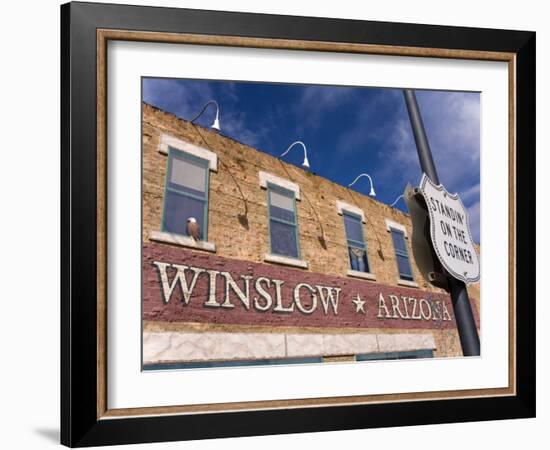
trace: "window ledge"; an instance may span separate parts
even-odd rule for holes
[[[307,269],[308,267],[307,262],[299,259],[271,254],[266,254],[263,261],[270,262],[279,264],[292,266]]]
[[[347,271],[347,275],[353,277],[376,281],[376,276],[372,273],[368,272],[364,272],[353,270],[351,270],[351,269]]]
[[[216,252],[216,247],[214,243],[202,241],[195,241],[193,238],[186,236],[172,233],[157,231],[151,231],[149,238],[154,241],[178,245],[183,247],[187,247],[212,252]]]
[[[417,288],[419,287],[419,284],[413,281],[399,279],[397,283],[398,285]]]

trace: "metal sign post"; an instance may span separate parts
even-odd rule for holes
[[[465,283],[452,276],[448,276],[448,283],[462,349],[464,356],[480,356],[480,342]],[[404,96],[418,153],[420,165],[422,170],[436,186],[440,183],[418,106],[414,90],[408,89],[404,89]]]

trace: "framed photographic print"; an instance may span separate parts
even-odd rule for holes
[[[528,32],[84,3],[62,5],[62,347],[62,443],[69,447],[530,417],[535,415],[535,315],[534,294],[535,34]]]

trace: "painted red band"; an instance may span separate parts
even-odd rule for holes
[[[142,315],[144,321],[183,322],[275,326],[359,328],[430,329],[456,329],[451,299],[448,295],[415,289],[384,285],[366,280],[331,276],[275,265],[230,259],[162,244],[148,243],[143,245],[142,265],[143,283]],[[165,268],[168,283],[172,284],[176,271],[172,264],[197,268],[196,282],[186,305],[180,284],[178,284],[165,304],[159,266],[154,262],[168,264]],[[230,287],[226,301],[226,277],[217,273],[215,277],[215,295],[210,302],[212,306],[204,305],[210,298],[210,274],[199,269],[227,272],[243,292],[246,281],[240,276],[250,277],[249,307],[235,295],[234,289]],[[293,312],[276,312],[277,299],[275,282],[269,284],[264,280],[260,287],[272,297],[271,305],[266,308],[267,301],[264,294],[256,289],[255,282],[259,277],[284,281],[280,285],[280,310],[293,308]],[[332,304],[325,297],[325,303],[320,297],[325,288],[339,289],[336,315]],[[188,288],[195,274],[189,269],[185,269]],[[358,295],[360,302],[366,300],[363,313],[355,302]],[[293,293],[301,283],[308,284],[299,286],[297,303]],[[479,318],[474,307],[474,314],[479,325]]]

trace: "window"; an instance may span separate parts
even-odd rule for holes
[[[272,254],[299,259],[300,255],[298,239],[298,232],[296,212],[296,203],[295,192],[273,184],[267,183],[268,206],[269,222],[270,244],[270,250]]]
[[[342,213],[344,220],[350,266],[352,270],[360,272],[370,272],[370,269],[367,254],[363,231],[362,218],[357,215],[344,210]]]
[[[200,227],[200,240],[206,240],[207,234],[208,193],[209,175],[209,161],[174,148],[169,146],[168,153],[163,216],[161,227],[164,232],[182,235],[187,235],[187,220],[192,217],[196,220]]]
[[[391,228],[390,230],[392,238],[395,251],[399,275],[401,280],[413,281],[413,277],[411,265],[409,259],[408,251],[406,242],[405,238],[405,234],[402,230]]]
[[[378,353],[360,354],[356,355],[356,361],[364,361],[383,360],[406,359],[434,358],[433,350],[429,349],[421,349],[423,350],[407,351],[384,352]]]

